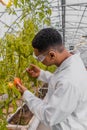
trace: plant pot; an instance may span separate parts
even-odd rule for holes
[[[39,130],[40,128],[44,128],[41,130],[47,130],[47,129],[50,130],[43,125],[38,123],[40,123],[41,122],[37,119],[38,118],[34,116],[29,109],[25,103],[23,106],[18,108],[16,112],[9,118],[8,118],[7,122],[8,120],[8,125],[7,126],[8,130]],[[18,114],[19,112],[20,114],[20,112],[23,107],[26,107],[27,110],[26,113],[28,112],[32,114],[29,115],[31,115],[31,119],[28,119],[30,120],[26,123],[28,124],[23,125],[19,124],[17,124],[17,120],[15,124],[12,123],[12,122]],[[42,98],[42,100],[45,96],[48,90],[48,85],[47,84],[43,85],[43,87],[39,88],[38,94],[39,92],[39,98]],[[28,114],[26,115],[30,118],[28,115]],[[44,129],[45,127],[46,129]],[[26,117],[25,118],[26,120]]]
[[[33,121],[33,115],[25,103],[23,106],[18,108],[16,112],[10,117],[9,117],[7,121],[8,123],[7,127],[8,129],[9,130],[28,130],[29,127]]]

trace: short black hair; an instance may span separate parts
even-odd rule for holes
[[[62,38],[60,34],[56,29],[52,28],[47,28],[40,30],[35,36],[32,42],[33,49],[34,48],[38,49],[39,52],[45,51],[51,47],[57,46],[58,45],[62,45]]]

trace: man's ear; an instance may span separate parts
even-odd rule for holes
[[[51,52],[50,50],[49,55],[51,58],[55,58],[56,56],[56,52],[52,51]]]

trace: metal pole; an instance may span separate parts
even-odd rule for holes
[[[62,6],[66,4],[66,0],[61,0],[62,10],[62,25],[63,37],[63,43],[65,46],[65,16],[66,6]]]

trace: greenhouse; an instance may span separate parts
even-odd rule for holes
[[[24,0],[0,0],[0,130],[87,130],[87,87],[87,49],[87,0]]]

